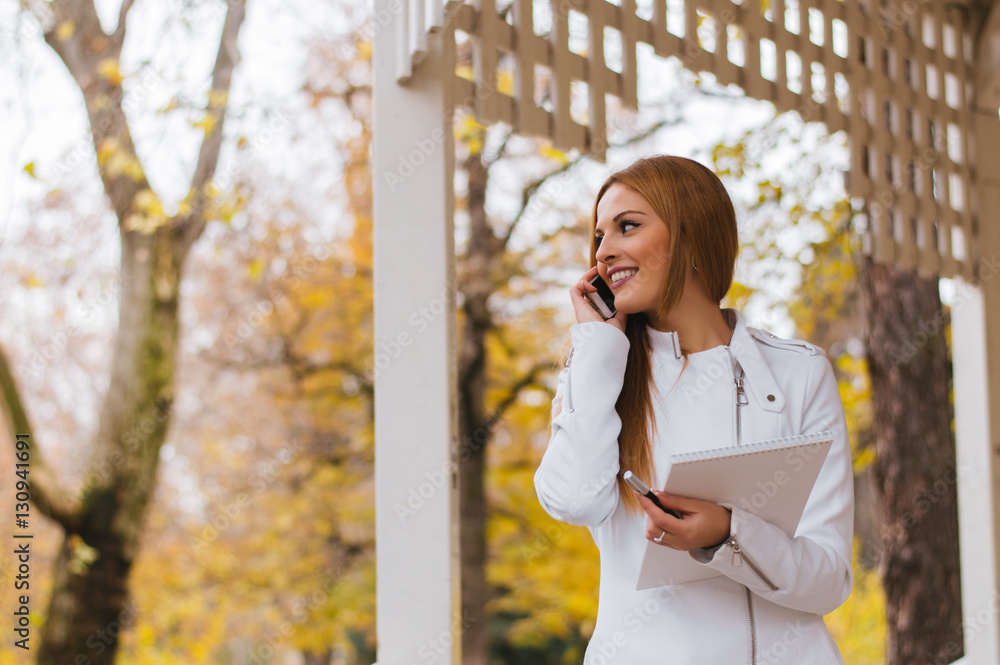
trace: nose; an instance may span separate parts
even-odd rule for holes
[[[602,239],[600,244],[597,249],[595,256],[597,262],[606,263],[616,257],[617,253],[612,239],[605,235]]]

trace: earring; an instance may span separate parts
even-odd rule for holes
[[[691,264],[693,269],[697,272],[698,268],[693,257],[691,259]]]

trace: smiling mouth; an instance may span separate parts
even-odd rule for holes
[[[616,289],[632,278],[638,271],[638,269],[628,269],[617,271],[610,276],[611,284],[612,289]]]

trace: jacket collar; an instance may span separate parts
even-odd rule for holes
[[[722,309],[723,316],[733,333],[729,346],[734,358],[742,368],[747,380],[747,387],[752,397],[752,401],[766,411],[779,412],[783,409],[785,399],[766,362],[760,352],[756,342],[747,329],[739,312],[733,308]],[[683,359],[677,332],[673,331],[666,332],[656,330],[650,327],[648,330],[652,352],[679,360]]]

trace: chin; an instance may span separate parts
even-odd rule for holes
[[[638,314],[644,312],[643,308],[634,306],[627,303],[620,303],[616,300],[615,304],[616,310],[624,313],[630,315]]]

